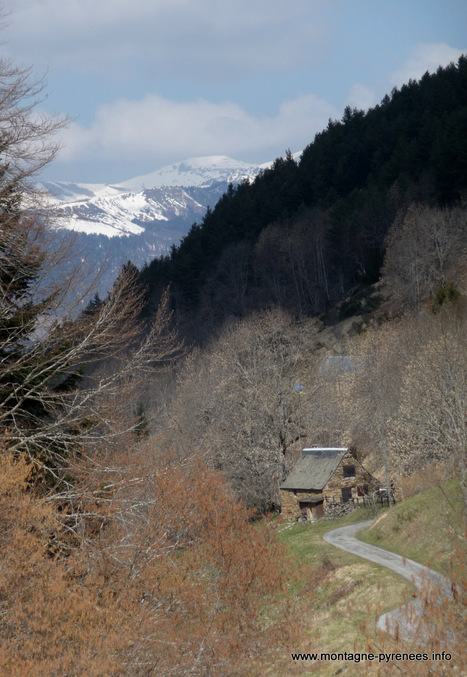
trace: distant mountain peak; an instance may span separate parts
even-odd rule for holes
[[[258,165],[236,160],[224,155],[212,155],[214,156],[193,157],[168,165],[148,174],[136,177],[118,184],[117,187],[135,191],[139,191],[148,188],[173,187],[207,187],[217,182],[236,183],[245,179],[254,179],[261,169]]]
[[[123,262],[131,259],[138,267],[157,256],[166,255],[172,244],[177,244],[195,222],[201,222],[208,206],[213,208],[230,183],[237,184],[245,180],[253,181],[262,169],[269,167],[272,163],[257,165],[233,159],[223,154],[203,157],[192,157],[161,168],[153,172],[120,183],[100,184],[45,181],[38,187],[47,193],[56,217],[54,223],[57,231],[71,230],[77,233],[79,244],[87,253],[86,257],[97,270],[105,259],[107,270],[96,289],[102,297],[109,290]]]

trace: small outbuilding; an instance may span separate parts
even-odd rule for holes
[[[312,522],[334,512],[336,505],[356,505],[364,502],[366,496],[379,488],[379,481],[371,475],[347,447],[337,447],[325,448],[313,447],[303,449],[302,454],[289,475],[280,487],[281,505],[281,512],[286,519],[304,518]]]

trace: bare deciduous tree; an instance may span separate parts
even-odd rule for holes
[[[29,71],[15,68],[9,62],[0,62],[0,429],[7,432],[8,450],[41,460],[57,477],[56,467],[63,469],[70,455],[104,436],[111,437],[131,426],[126,396],[137,387],[140,377],[173,357],[177,349],[175,336],[170,327],[167,293],[151,326],[144,329],[137,323],[143,296],[130,272],[120,277],[106,301],[92,314],[76,316],[76,307],[70,306],[68,293],[74,277],[69,275],[69,250],[61,245],[54,249],[54,234],[49,225],[47,209],[33,183],[39,170],[54,158],[57,148],[52,136],[63,124],[63,120],[42,115],[36,110],[44,84],[31,82]]]
[[[393,461],[399,456],[390,457],[390,445],[389,438],[392,422],[398,409],[400,398],[400,391],[406,363],[415,347],[407,345],[407,323],[396,322],[381,327],[371,328],[365,335],[354,339],[354,351],[357,367],[351,396],[354,415],[354,436],[363,440],[365,445],[371,447],[377,457],[381,459],[384,470],[384,477],[389,497],[392,497],[391,482],[400,471],[399,465]]]
[[[288,467],[295,443],[299,443],[302,435],[299,396],[294,389],[303,352],[316,341],[317,324],[313,321],[299,325],[286,312],[276,310],[255,314],[245,320],[231,323],[211,347],[192,356],[180,376],[180,386],[169,411],[169,420],[175,444],[184,449],[210,458],[216,467],[224,471],[246,503],[265,510],[278,502],[278,485]]]
[[[465,211],[459,208],[451,209],[439,209],[413,204],[407,211],[396,219],[387,237],[387,248],[383,271],[383,278],[390,293],[402,306],[417,310],[422,301],[434,296],[440,285],[446,285],[451,281],[458,283],[464,260],[467,244],[467,217]]]
[[[465,309],[459,307],[454,310],[447,309],[437,317],[426,318],[423,329],[425,341],[420,341],[419,349],[414,353],[405,370],[400,395],[400,405],[391,427],[391,441],[395,451],[401,457],[404,468],[409,472],[415,467],[423,467],[440,460],[461,472],[465,519],[467,524],[467,342]]]

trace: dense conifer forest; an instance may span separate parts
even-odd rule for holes
[[[180,315],[186,314],[202,334],[232,315],[240,317],[253,310],[278,306],[300,314],[318,314],[379,279],[385,251],[385,238],[396,214],[412,202],[436,206],[451,206],[460,202],[467,188],[467,58],[462,56],[457,63],[395,89],[376,106],[367,112],[346,107],[341,120],[329,120],[328,126],[305,148],[299,162],[295,162],[290,153],[278,159],[253,182],[233,186],[177,246],[173,246],[170,256],[152,261],[141,273],[141,279],[148,288],[148,306],[159,298],[160,290],[170,284],[175,306]]]

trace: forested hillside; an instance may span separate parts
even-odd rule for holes
[[[385,251],[385,238],[396,215],[413,202],[434,206],[449,206],[459,203],[467,188],[467,59],[463,56],[457,63],[394,90],[368,113],[347,107],[341,120],[330,120],[328,125],[304,150],[297,164],[290,154],[278,159],[253,182],[232,187],[167,257],[155,260],[142,271],[142,280],[149,289],[149,306],[159,296],[162,286],[171,285],[174,304],[181,317],[189,314],[191,331],[203,336],[229,316],[245,316],[249,311],[277,306],[299,314],[318,314],[356,291],[378,280]]]
[[[261,512],[279,508],[278,487],[305,444],[348,444],[359,449],[382,483],[395,481],[433,463],[447,463],[447,474],[465,469],[465,423],[466,381],[465,316],[467,224],[465,201],[467,194],[467,59],[463,56],[459,62],[394,91],[367,113],[347,108],[341,121],[331,121],[307,148],[297,164],[289,153],[250,183],[232,187],[166,258],[155,260],[141,272],[140,282],[147,286],[146,316],[168,284],[176,323],[189,345],[198,344],[163,394],[150,386],[141,401],[164,445],[180,455],[200,454],[225,473],[243,501]],[[351,369],[340,369],[334,357],[347,356]]]
[[[85,279],[80,255],[71,267],[72,243],[58,240],[33,179],[58,150],[50,137],[64,122],[36,114],[41,85],[30,82],[30,73],[0,60],[2,151],[9,159],[0,166],[0,676],[64,675],[253,676],[290,674],[290,652],[310,641],[324,625],[315,612],[322,601],[338,618],[359,583],[326,556],[298,566],[278,541],[279,487],[304,445],[348,445],[383,485],[394,481],[399,499],[448,478],[461,476],[463,515],[467,522],[467,269],[466,187],[467,58],[457,64],[396,91],[368,114],[348,109],[341,122],[332,122],[304,152],[298,165],[289,154],[250,183],[232,188],[167,258],[154,261],[141,272],[128,262],[105,299],[94,298],[84,312],[77,312],[78,288],[86,299],[93,282]],[[459,666],[464,658],[456,643],[462,626],[460,603],[456,598],[440,622],[434,649],[449,647]],[[451,530],[454,589],[460,583],[466,540]],[[361,622],[356,645],[379,639]]]

